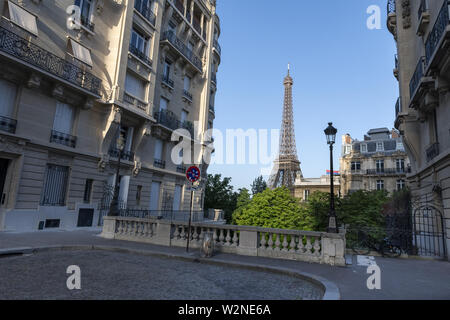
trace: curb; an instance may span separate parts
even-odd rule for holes
[[[71,245],[63,246],[53,245],[55,246],[28,247],[4,249],[0,249],[0,256],[5,255],[26,254],[43,252],[58,251],[91,250],[97,250],[141,255],[146,256],[154,256],[162,258],[168,258],[191,262],[198,262],[206,264],[248,269],[256,271],[262,271],[294,277],[311,282],[319,286],[323,289],[324,293],[322,300],[340,300],[340,292],[336,284],[322,277],[307,273],[301,272],[297,270],[290,268],[267,266],[235,261],[226,261],[214,258],[201,258],[196,255],[188,254],[176,254],[157,251],[137,249],[100,245]]]

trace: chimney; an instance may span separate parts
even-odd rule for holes
[[[391,134],[393,139],[397,138],[401,137],[400,136],[397,130],[396,129],[392,129]]]

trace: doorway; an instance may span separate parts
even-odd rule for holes
[[[6,194],[4,189],[7,172],[10,160],[6,159],[0,158],[0,205],[4,205],[6,200]]]

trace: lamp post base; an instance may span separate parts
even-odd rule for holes
[[[329,221],[327,229],[327,233],[338,233],[338,229],[336,225],[336,217],[334,216],[330,216],[329,219]]]

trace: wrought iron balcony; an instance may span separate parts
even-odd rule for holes
[[[147,111],[147,106],[149,105],[145,102],[125,92],[123,100],[128,103],[144,111]]]
[[[213,112],[214,114],[215,110],[214,106],[210,104],[209,106],[209,110]]]
[[[0,116],[0,130],[8,132],[14,134],[16,130],[17,122],[17,120],[2,116]]]
[[[405,174],[408,172],[408,168],[382,168],[378,169],[367,169],[366,172],[367,175],[400,175]]]
[[[102,81],[90,73],[71,63],[36,45],[14,33],[0,26],[0,52],[38,68],[60,79],[71,83],[88,91],[97,96],[99,96]]]
[[[156,16],[155,14],[147,4],[143,3],[142,4],[143,0],[136,0],[135,3],[135,9],[143,16],[153,25],[155,26],[156,24]]]
[[[396,14],[396,5],[395,0],[388,0],[387,7],[387,11],[388,15],[391,14]]]
[[[218,44],[218,40],[214,40],[213,44],[213,48],[215,48],[218,54],[221,55],[221,48],[219,42]]]
[[[427,39],[425,44],[426,60],[427,65],[430,65],[431,61],[444,34],[448,25],[450,24],[450,0],[445,0],[442,8],[439,13],[436,21],[434,26]]]
[[[203,67],[203,65],[200,58],[195,55],[184,43],[184,42],[177,37],[176,36],[173,32],[174,31],[165,31],[162,36],[161,41],[166,41],[170,43],[184,58],[194,66],[201,72]]]
[[[118,158],[120,153],[121,155],[121,159],[124,160],[131,162],[134,162],[134,153],[130,151],[125,151],[125,150],[120,152],[120,151],[118,148],[114,147],[110,147],[109,151],[109,155],[114,158]]]
[[[194,132],[194,130],[192,122],[188,121],[184,121],[184,122],[179,121],[173,112],[169,110],[164,109],[154,113],[154,118],[158,121],[156,122],[172,130],[176,130],[180,128],[184,128],[190,132],[191,136],[193,136]]]
[[[410,97],[412,101],[414,99],[413,98],[423,76],[424,76],[425,64],[425,57],[421,57],[417,65],[409,86],[410,88]]]
[[[158,159],[154,159],[154,167],[161,168],[161,169],[165,169],[166,163],[165,161]]]
[[[52,129],[51,133],[50,142],[55,143],[56,143],[67,146],[73,148],[77,147],[76,146],[77,137],[64,133],[59,132]]]
[[[139,49],[135,47],[136,46],[130,44],[129,49],[130,53],[131,53],[137,57],[141,60],[146,64],[151,67],[152,67],[152,60],[143,52]]]
[[[172,88],[174,88],[174,81],[169,78],[169,75],[164,75],[163,73],[162,78],[162,82]]]
[[[426,151],[427,161],[429,162],[439,155],[439,143],[434,143],[426,149]]]
[[[191,93],[189,91],[185,90],[183,92],[183,96],[189,100],[190,101],[192,101],[193,98]]]

